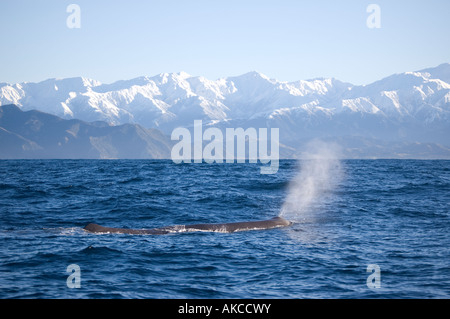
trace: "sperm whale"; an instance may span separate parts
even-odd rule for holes
[[[268,220],[254,221],[212,224],[203,224],[181,225],[168,226],[160,228],[144,229],[136,229],[118,228],[106,227],[91,223],[85,226],[84,230],[91,233],[110,233],[121,234],[144,235],[160,235],[181,232],[194,232],[198,231],[209,232],[216,232],[231,233],[240,231],[257,230],[269,229],[290,226],[291,222],[281,217],[275,217]]]

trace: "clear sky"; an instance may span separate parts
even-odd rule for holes
[[[126,0],[0,0],[0,82],[40,81],[50,78],[84,76],[106,83],[145,75],[152,76],[160,73],[184,71],[192,75],[201,75],[213,80],[223,77],[239,75],[251,71],[258,71],[283,82],[320,77],[332,77],[355,84],[366,84],[395,73],[418,70],[450,61],[450,1],[446,0],[340,0],[316,0],[312,1],[290,0],[164,0],[158,1]],[[68,29],[66,21],[70,14],[65,11],[71,3],[79,5],[81,28]],[[365,11],[369,4],[377,4],[381,10],[380,18],[381,28],[367,28],[366,20],[372,14]]]

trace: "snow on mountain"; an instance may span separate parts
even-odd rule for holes
[[[106,121],[112,124],[136,123],[148,128],[158,128],[169,134],[176,126],[191,126],[196,119],[201,119],[205,122],[228,124],[237,121],[251,125],[260,125],[283,128],[286,137],[299,138],[299,134],[307,128],[311,131],[326,132],[330,127],[336,130],[360,133],[369,127],[373,129],[370,134],[376,135],[377,127],[382,130],[389,123],[393,133],[402,131],[400,126],[405,124],[439,128],[441,133],[449,131],[450,107],[450,64],[446,63],[433,68],[393,75],[365,86],[356,86],[330,78],[285,82],[273,79],[257,72],[251,72],[238,76],[212,80],[199,76],[192,76],[186,73],[165,73],[149,77],[145,76],[128,80],[123,80],[108,84],[85,78],[51,79],[37,83],[0,84],[0,105],[16,104],[23,110],[35,109],[68,119],[75,118],[86,121]]]
[[[450,83],[450,63],[445,63],[433,68],[424,69],[417,72],[419,72],[423,74],[428,74],[428,77],[436,79],[439,79],[447,83]]]
[[[429,125],[437,120],[442,121],[448,121],[450,118],[450,105],[446,97],[450,90],[450,84],[440,79],[432,78],[430,73],[420,71],[418,72],[407,72],[400,74],[396,74],[366,86],[355,87],[350,91],[350,95],[354,96],[365,97],[389,119],[401,122],[415,122]],[[442,65],[443,68],[447,68],[447,65]]]

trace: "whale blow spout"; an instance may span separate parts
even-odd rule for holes
[[[218,232],[229,233],[241,231],[258,230],[277,228],[290,226],[293,223],[283,218],[278,216],[271,219],[259,221],[237,222],[232,223],[210,224],[179,225],[148,229],[136,229],[118,228],[106,227],[91,223],[85,226],[84,230],[91,233],[109,233],[122,234],[145,235],[160,235],[181,232],[193,232],[197,231],[212,232]]]

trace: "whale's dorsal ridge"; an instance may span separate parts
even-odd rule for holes
[[[291,222],[279,216],[277,216],[271,219],[259,221],[237,222],[233,223],[213,224],[208,224],[178,225],[177,227],[169,226],[161,228],[145,229],[136,229],[118,228],[106,227],[91,223],[84,227],[85,231],[93,233],[108,233],[131,234],[148,234],[157,235],[166,234],[174,232],[204,231],[217,232],[223,232],[230,233],[240,231],[269,229],[289,226],[293,224]]]

